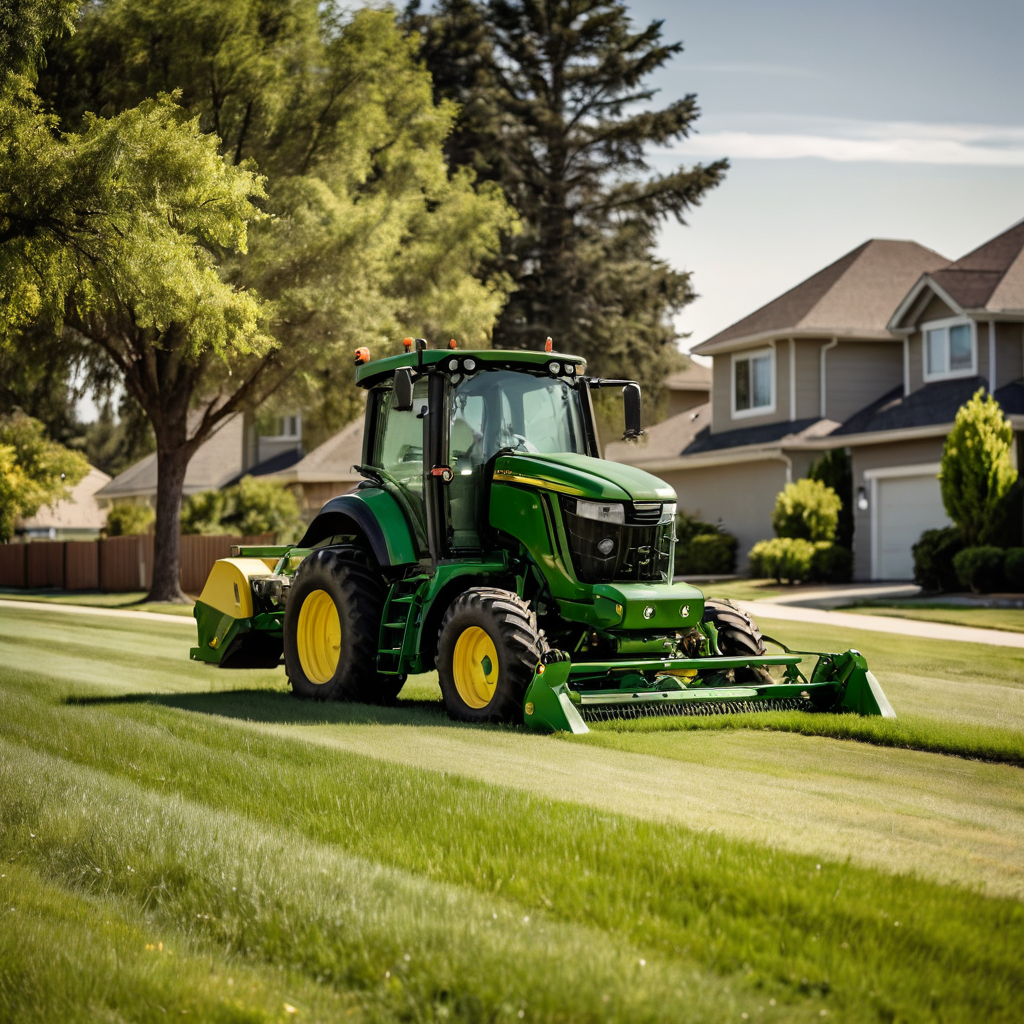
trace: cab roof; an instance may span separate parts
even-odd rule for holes
[[[571,364],[575,375],[584,374],[587,362],[580,356],[565,353],[522,350],[479,349],[451,349],[445,348],[406,352],[369,361],[356,367],[356,384],[362,387],[370,388],[392,377],[395,370],[401,367],[411,367],[415,369],[426,369],[441,364],[439,370],[448,371],[447,363],[454,359],[460,364],[465,358],[472,358],[480,365],[493,369],[523,370],[529,372],[538,372],[549,363]]]

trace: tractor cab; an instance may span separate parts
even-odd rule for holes
[[[565,455],[600,459],[590,390],[611,385],[637,393],[635,423],[626,426],[629,436],[639,435],[639,386],[630,381],[606,381],[585,376],[585,362],[577,356],[555,353],[436,350],[385,359],[359,367],[356,381],[369,390],[364,438],[364,471],[402,491],[409,511],[417,516],[430,554],[439,560],[485,549],[493,543],[488,497],[498,457],[525,453],[539,457]]]

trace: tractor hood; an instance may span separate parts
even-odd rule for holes
[[[674,489],[658,478],[642,470],[624,464],[577,454],[543,454],[518,453],[499,456],[495,463],[494,482],[518,483],[590,500],[623,501],[673,501],[677,498]]]

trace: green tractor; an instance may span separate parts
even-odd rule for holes
[[[640,435],[640,390],[636,382],[588,377],[582,358],[553,352],[440,349],[406,339],[406,353],[373,361],[364,348],[357,355],[356,383],[368,390],[360,486],[326,503],[295,547],[242,547],[216,563],[195,609],[199,640],[191,658],[221,665],[278,665],[282,654],[293,691],[298,697],[386,703],[395,699],[408,675],[437,670],[446,709],[452,718],[467,722],[525,723],[530,729],[587,732],[586,721],[657,714],[707,714],[768,708],[895,715],[859,652],[809,655],[784,648],[770,655],[755,622],[729,602],[709,600],[694,586],[673,582],[676,494],[666,483],[644,471],[600,458],[591,395],[608,386],[622,391],[626,438]]]

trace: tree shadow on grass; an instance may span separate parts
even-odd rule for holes
[[[240,689],[203,693],[140,693],[108,697],[74,696],[67,698],[67,704],[95,706],[153,704],[193,712],[256,722],[293,725],[415,725],[422,726],[457,725],[446,716],[443,704],[438,701],[408,699],[386,705],[300,700],[288,692],[260,689]]]

